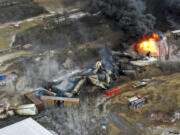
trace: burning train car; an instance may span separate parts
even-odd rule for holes
[[[145,33],[141,39],[139,39],[139,41],[133,45],[133,46],[138,53],[144,53],[142,54],[150,53],[152,57],[153,56],[164,56],[168,55],[168,45],[167,40],[163,34],[162,32],[151,32],[149,33]]]

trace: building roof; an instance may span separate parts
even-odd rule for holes
[[[38,123],[34,120],[32,118],[28,118],[28,119],[23,120],[14,124],[1,129],[0,130],[0,135],[52,135],[51,133]]]

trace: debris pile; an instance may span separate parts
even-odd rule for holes
[[[38,111],[48,108],[52,108],[58,106],[62,104],[66,105],[71,104],[77,104],[80,102],[79,95],[81,91],[85,86],[89,85],[93,85],[102,89],[107,96],[111,96],[112,94],[119,93],[121,89],[112,89],[111,87],[113,82],[118,79],[123,75],[126,76],[132,76],[145,71],[144,66],[152,64],[157,61],[157,58],[151,57],[149,51],[147,54],[143,54],[128,52],[112,51],[108,48],[100,50],[100,60],[96,62],[96,64],[90,67],[82,69],[82,70],[77,72],[73,74],[67,75],[64,77],[61,76],[57,79],[53,78],[48,80],[48,81],[44,82],[44,87],[43,85],[39,88],[32,91],[24,94],[24,96],[28,99],[29,103],[34,104]],[[147,103],[147,98],[141,98],[130,103],[135,108],[140,108],[142,105]],[[143,82],[135,83],[135,87],[146,86],[149,82],[148,80],[143,80]],[[0,82],[6,78],[6,75],[0,77]],[[6,116],[8,116],[8,110],[5,111]],[[152,59],[156,60],[153,62],[150,60]],[[141,60],[144,61],[143,65]],[[16,114],[18,114],[16,110]]]
[[[136,73],[143,72],[144,68],[131,63],[132,60],[137,60],[141,58],[148,57],[146,55],[142,55],[141,57],[139,55],[135,56],[129,53],[125,53],[106,50],[108,55],[104,57],[102,57],[100,61],[97,61],[95,65],[91,68],[85,69],[81,72],[74,74],[63,79],[51,81],[46,83],[46,86],[37,89],[32,92],[28,93],[25,94],[26,99],[27,98],[33,103],[37,106],[38,110],[41,110],[45,108],[51,108],[59,105],[64,102],[64,105],[71,104],[78,104],[80,100],[79,100],[78,96],[80,93],[82,88],[88,83],[98,87],[104,90],[105,90],[105,95],[110,96],[114,93],[116,93],[120,92],[120,89],[108,90],[111,86],[112,82],[113,82],[121,76],[119,75],[133,75]],[[145,98],[141,98],[132,102],[131,101],[131,105],[137,108],[141,107],[143,104],[147,103],[147,99]],[[149,64],[153,64],[150,61]],[[148,64],[148,59],[147,62]]]

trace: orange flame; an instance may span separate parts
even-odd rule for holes
[[[146,40],[143,40],[138,43],[137,43],[136,47],[138,52],[144,53],[151,52],[151,54],[157,54],[158,53],[158,49],[157,42],[159,39],[159,35],[155,33],[153,33],[150,37],[145,39]]]

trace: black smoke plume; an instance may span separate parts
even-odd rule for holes
[[[148,12],[149,12],[154,16],[156,17],[156,29],[163,31],[166,31],[170,29],[172,30],[175,29],[180,29],[180,0],[146,0],[147,13]]]
[[[104,15],[108,18],[112,20],[117,23],[118,23],[118,26],[123,30],[131,37],[136,37],[140,35],[146,31],[149,30],[153,29],[155,22],[155,18],[150,14],[145,13],[145,9],[146,9],[144,2],[141,0],[86,0],[86,4],[87,10],[91,13],[96,13],[100,11]]]
[[[180,0],[166,0],[165,3],[165,7],[163,8],[167,9],[165,11],[166,18],[168,22],[173,29],[180,29]]]

